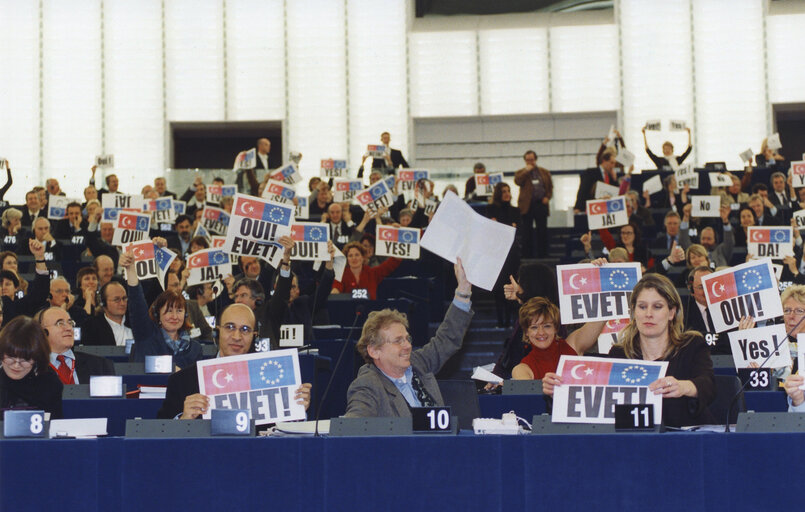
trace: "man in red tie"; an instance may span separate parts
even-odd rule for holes
[[[601,162],[598,167],[586,169],[581,176],[580,183],[574,208],[574,212],[578,214],[586,212],[586,201],[595,198],[595,189],[597,182],[601,181],[607,184],[617,185],[617,181],[614,170],[616,163],[616,156],[614,151],[606,150],[601,157]]]
[[[105,358],[73,350],[75,338],[74,328],[75,324],[66,311],[60,307],[50,307],[39,314],[40,324],[43,328],[50,346],[50,360],[51,366],[64,384],[88,384],[90,376],[97,375],[116,375],[113,363]]]

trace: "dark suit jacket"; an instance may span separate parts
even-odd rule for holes
[[[195,363],[171,375],[168,380],[166,396],[161,407],[157,413],[157,419],[173,419],[179,414],[183,412],[184,401],[186,397],[200,392],[198,381],[197,365]]]
[[[688,306],[684,310],[684,320],[685,330],[694,330],[699,332],[704,336],[711,353],[718,354],[731,354],[731,348],[727,332],[717,334],[714,329],[708,329],[703,319],[700,310],[691,295]],[[707,320],[712,327],[712,317]]]
[[[783,194],[785,199],[781,202],[777,194],[773,190],[769,190],[768,197],[770,202],[775,206],[779,208],[791,208],[790,193],[790,187],[786,184]]]
[[[17,207],[22,213],[21,221],[21,225],[26,228],[31,229],[34,218],[30,214],[28,209],[26,205],[22,205]],[[40,208],[37,217],[47,217],[47,212]]]
[[[114,335],[112,330],[105,318],[104,314],[101,314],[89,317],[80,327],[82,328],[82,344],[87,345],[105,345],[112,346],[116,345]],[[129,318],[127,315],[123,325],[130,327]]]
[[[115,370],[113,362],[103,357],[98,356],[78,351],[74,351],[75,359],[75,372],[81,384],[88,384],[91,376],[115,375]]]
[[[603,181],[601,169],[598,167],[586,169],[582,174],[575,204],[574,209],[584,212],[586,211],[586,201],[589,200],[594,199],[595,190],[595,186],[598,181]]]
[[[473,315],[472,312],[466,312],[451,304],[442,323],[431,341],[423,347],[411,353],[411,364],[415,372],[420,376],[423,386],[439,405],[444,404],[435,375],[453,354],[459,350]],[[403,417],[412,415],[407,401],[392,381],[383,374],[375,365],[370,363],[361,367],[355,380],[350,384],[347,394],[348,403],[345,417]]]
[[[54,238],[59,239],[71,239],[75,235],[85,236],[88,223],[86,220],[82,220],[80,229],[76,231],[70,223],[68,219],[61,219],[55,223],[55,227],[52,231]]]
[[[522,168],[515,173],[514,181],[520,188],[518,199],[518,207],[522,215],[527,214],[530,208],[534,191],[534,187],[531,177],[531,170],[526,168]],[[537,170],[544,185],[546,194],[545,196],[549,199],[552,197],[553,187],[550,173],[547,169],[537,166]]]
[[[391,170],[401,167],[408,169],[409,165],[403,156],[400,150],[391,148],[390,151],[390,157],[392,164]],[[384,158],[373,158],[372,163],[372,169],[388,169],[387,164]],[[363,177],[364,171],[363,165],[358,170],[357,178]]]

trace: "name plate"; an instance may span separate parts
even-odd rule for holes
[[[625,431],[654,431],[654,408],[653,404],[615,404],[615,429]]]
[[[270,338],[257,338],[254,343],[254,348],[255,352],[268,352],[271,350],[270,343]]]
[[[439,433],[451,431],[451,424],[450,407],[421,407],[419,408],[411,408],[412,416],[412,424],[413,432]]]
[[[738,375],[741,383],[746,383],[745,391],[772,391],[776,389],[775,383],[770,368],[745,368],[738,370]]]
[[[5,412],[3,426],[5,438],[23,437],[36,438],[46,437],[45,426],[45,413],[41,410],[10,410]]]
[[[252,423],[250,417],[250,411],[246,409],[211,409],[211,436],[224,435],[248,436],[252,434]]]
[[[123,396],[123,385],[122,376],[91,376],[89,382],[89,387],[90,397],[119,397]]]
[[[145,374],[152,374],[156,373],[160,374],[168,374],[173,373],[173,365],[172,356],[168,355],[160,355],[158,356],[145,356]]]

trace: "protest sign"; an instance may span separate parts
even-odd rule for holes
[[[453,263],[460,257],[468,279],[473,284],[487,290],[492,290],[514,240],[515,228],[486,218],[476,212],[453,192],[448,192],[433,217],[420,243],[421,247],[430,251]]]
[[[105,154],[103,155],[96,155],[95,160],[95,165],[100,168],[114,168],[114,155],[110,154]]]
[[[232,198],[237,191],[237,185],[224,185],[214,184],[212,185],[207,185],[207,202],[211,203],[220,204],[223,197],[232,196]]]
[[[230,221],[230,215],[225,210],[207,205],[205,204],[202,214],[202,221],[201,223],[208,231],[216,234],[225,235],[227,232]]]
[[[796,223],[798,229],[802,230],[805,229],[805,210],[800,210],[793,213],[793,217]]]
[[[774,259],[781,259],[785,257],[794,255],[793,242],[793,228],[789,226],[776,226],[772,227],[768,226],[749,226],[747,229],[747,253],[760,258],[766,257]]]
[[[289,160],[295,164],[298,165],[300,162],[302,157],[302,153],[300,152],[293,151],[289,153]]]
[[[557,265],[561,319],[563,324],[575,324],[584,322],[625,318],[630,317],[629,300],[632,290],[642,276],[640,264],[636,262],[607,264],[601,267],[590,264]]]
[[[304,344],[304,324],[282,324],[280,331],[279,347],[302,347]]]
[[[135,269],[138,279],[142,280],[154,278],[158,278],[158,267],[155,256],[156,245],[149,239],[142,241],[129,244],[126,248],[127,252],[129,249],[133,253],[135,265]]]
[[[293,185],[304,180],[299,172],[295,164],[292,163],[278,169],[270,171],[269,174],[271,180],[280,181],[292,185]]]
[[[747,163],[751,163],[754,156],[754,154],[751,148],[749,148],[739,154],[739,156],[741,160]]]
[[[157,262],[157,277],[160,284],[164,290],[165,284],[165,277],[172,263],[176,258],[178,254],[167,248],[161,248],[155,246],[154,253],[156,264]]]
[[[662,183],[661,179],[659,175],[655,175],[643,183],[643,191],[646,192],[646,191],[650,194],[654,194],[662,190]]]
[[[796,161],[791,163],[790,172],[792,179],[792,185],[796,188],[805,187],[805,161]],[[802,156],[805,158],[805,155]]]
[[[648,131],[660,131],[661,129],[661,120],[653,119],[655,120],[650,120],[646,121],[645,125],[645,129]]]
[[[670,131],[685,131],[687,127],[686,126],[686,121],[682,120],[670,120]]]
[[[782,149],[782,146],[780,138],[779,133],[774,133],[767,138],[767,147],[772,150]]]
[[[439,204],[436,200],[432,199],[428,199],[424,201],[424,212],[427,217],[435,213],[437,208]]]
[[[276,267],[281,259],[284,250],[278,241],[281,236],[290,235],[294,209],[292,205],[286,205],[272,202],[243,194],[236,194],[232,212],[231,225],[227,232],[226,237],[225,249],[230,253],[239,255],[260,257]]]
[[[699,189],[699,174],[689,166],[675,168],[675,177],[678,190],[682,190],[685,186],[689,186],[692,189]],[[674,160],[672,157],[669,161]]]
[[[340,177],[345,178],[347,175],[346,160],[322,159],[320,163],[320,177],[325,178],[335,178]]]
[[[152,222],[153,224],[164,223],[170,223],[174,222],[176,216],[176,212],[174,208],[172,197],[161,197],[157,199],[144,201],[143,206],[143,211],[151,214]]]
[[[142,212],[144,200],[142,196],[133,196],[116,193],[107,193],[102,196],[102,203],[103,213],[102,222],[116,222],[118,214],[121,210],[125,210],[138,212]]]
[[[628,216],[626,211],[625,198],[623,195],[612,199],[590,200],[586,201],[586,208],[588,220],[588,227],[590,230],[622,226],[628,224]]]
[[[269,180],[266,185],[263,192],[262,197],[263,198],[273,202],[286,204],[291,203],[296,194],[293,188],[290,187],[279,181]]]
[[[203,237],[209,242],[211,241],[212,237],[212,236],[208,230],[204,227],[202,223],[198,223],[195,231],[193,235],[193,237],[195,237],[199,236]]]
[[[503,181],[503,173],[498,173],[490,174],[482,173],[480,174],[474,174],[474,179],[476,188],[475,192],[476,196],[489,196],[493,195],[495,185]]]
[[[720,217],[720,209],[721,201],[720,196],[710,195],[695,195],[690,197],[692,206],[691,211],[691,217]]]
[[[199,391],[210,399],[210,407],[204,415],[204,419],[210,419],[211,409],[249,409],[256,425],[286,421],[305,419],[306,415],[304,405],[297,403],[294,397],[296,390],[301,384],[301,375],[299,367],[298,353],[296,349],[281,350],[203,360],[197,363],[198,369]]]
[[[136,212],[124,211],[120,211],[117,216],[112,242],[112,245],[119,246],[124,246],[132,242],[145,240],[149,236],[150,222],[150,215]]]
[[[379,256],[389,256],[404,259],[418,259],[420,251],[419,244],[419,229],[402,227],[398,228],[389,226],[378,226],[375,253]]]
[[[256,167],[256,148],[251,148],[253,149],[242,151],[237,155],[232,169],[238,170],[243,169],[252,169]]]
[[[749,368],[752,362],[765,368],[780,368],[790,366],[792,363],[785,323],[770,326],[734,331],[728,333],[734,361],[736,369]]]
[[[232,270],[229,256],[225,250],[221,248],[210,248],[197,251],[187,257],[187,267],[190,273],[188,277],[187,284],[189,286],[210,282],[214,282],[227,276],[232,274]]]
[[[614,147],[617,136],[616,128],[615,125],[611,125],[611,126],[608,133],[606,138],[607,140],[607,147]]]
[[[608,320],[604,326],[598,338],[597,345],[599,354],[608,354],[613,344],[618,343],[618,334],[630,323],[628,318]]]
[[[333,185],[333,202],[340,202],[351,201],[355,196],[359,192],[363,189],[363,184],[360,179],[354,180],[349,179],[335,178]]]
[[[610,185],[602,181],[598,181],[595,185],[595,192],[594,199],[611,198],[619,196],[619,190],[620,190],[618,186]]]
[[[173,202],[173,208],[176,215],[176,216],[183,215],[184,215],[186,211],[186,207],[187,203],[184,201],[173,199],[172,204]]]
[[[755,260],[701,277],[708,307],[716,332],[722,332],[737,326],[743,316],[751,316],[757,321],[772,319],[782,315],[782,307],[770,259]]]
[[[297,197],[297,204],[295,208],[294,214],[295,218],[300,219],[305,219],[309,218],[309,199],[306,197]]]
[[[389,207],[392,203],[390,196],[390,190],[385,180],[379,180],[366,189],[356,194],[355,199],[362,208],[366,211],[373,214],[379,209],[383,207]]]
[[[413,199],[417,182],[422,179],[429,179],[430,175],[429,171],[424,169],[401,169],[403,168],[397,170],[397,177],[398,189],[405,197],[406,201]],[[502,180],[502,173],[499,178]]]
[[[368,156],[375,158],[383,158],[387,154],[388,150],[387,146],[383,145],[367,145],[367,152]]]
[[[719,172],[710,172],[708,174],[710,181],[711,187],[727,187],[732,186],[732,180],[729,174]]]
[[[72,200],[64,196],[52,195],[48,198],[48,205],[47,218],[51,220],[59,220],[67,217],[66,208],[71,201]]]
[[[623,147],[618,152],[616,155],[616,162],[620,163],[627,172],[633,166],[635,159],[635,155],[630,151],[627,148]]]
[[[603,424],[615,422],[614,405],[619,404],[649,404],[654,406],[654,424],[660,424],[662,420],[662,395],[655,395],[648,387],[651,383],[664,377],[669,363],[664,362],[624,359],[607,359],[591,357],[568,356],[562,355],[556,371],[562,378],[562,385],[554,388],[552,423],[586,423]]]
[[[327,242],[330,238],[330,225],[327,223],[305,222],[294,222],[291,226],[291,238],[296,241],[291,253],[292,260],[309,261],[329,260],[329,256],[327,246]]]

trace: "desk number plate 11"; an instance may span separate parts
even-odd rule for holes
[[[44,411],[40,410],[7,410],[4,415],[3,432],[5,438],[20,437],[26,437],[37,438],[46,437]]]
[[[417,408],[411,408],[412,416],[412,428],[413,432],[451,432],[451,424],[450,407],[423,407]]]
[[[640,431],[654,431],[654,406],[651,404],[621,404],[615,406],[615,430]]]

